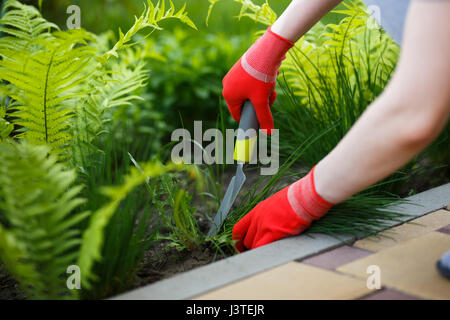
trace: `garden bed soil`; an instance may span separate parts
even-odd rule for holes
[[[183,272],[226,258],[234,254],[234,252],[220,252],[214,247],[212,243],[207,242],[191,251],[185,249],[181,251],[169,246],[168,242],[162,241],[151,248],[147,251],[142,263],[142,267],[138,273],[134,285],[130,290],[162,280]],[[247,178],[242,190],[234,205],[235,207],[239,203],[239,199],[245,194],[245,190],[253,185],[260,178],[259,171],[256,167],[245,171]],[[225,171],[222,177],[223,181],[224,193],[235,172],[235,167],[230,166],[229,170]],[[197,221],[201,232],[205,234],[209,231],[210,223],[206,218],[200,216]],[[206,207],[199,198],[195,198],[194,204],[198,209],[202,216],[207,211]],[[210,218],[213,219],[216,212],[213,212]]]
[[[142,263],[142,267],[138,273],[132,289],[168,278],[179,273],[185,272],[210,263],[226,258],[229,254],[225,255],[217,252],[213,246],[207,243],[191,251],[186,250],[180,251],[174,248],[167,247],[167,244],[159,244],[147,252]]]
[[[0,300],[23,300],[26,298],[24,293],[19,289],[19,285],[12,277],[8,275],[2,264],[0,264]]]

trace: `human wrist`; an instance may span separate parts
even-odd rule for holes
[[[320,161],[317,165],[314,174],[314,180],[316,191],[322,198],[326,200],[335,204],[339,204],[346,200],[354,194],[349,183],[349,176],[348,172],[344,173],[339,170],[342,166],[336,167],[327,157]]]
[[[288,21],[287,23],[284,21],[278,20],[270,27],[271,31],[283,38],[293,43],[295,43],[300,37],[292,30],[291,25]]]
[[[315,166],[307,175],[290,186],[287,194],[289,202],[294,212],[303,220],[310,224],[315,220],[317,220],[324,216],[335,204],[324,199],[317,191],[315,185],[314,178]]]
[[[284,36],[280,33],[275,30],[274,30],[273,26],[270,26],[267,30],[267,32],[271,34],[287,44],[289,47],[290,48],[294,46],[295,44],[295,43]]]

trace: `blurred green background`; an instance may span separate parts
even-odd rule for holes
[[[44,16],[62,26],[65,21],[67,7],[74,4],[80,6],[82,13],[82,24],[84,28],[96,33],[103,32],[113,27],[120,27],[124,30],[132,24],[131,16],[140,14],[146,1],[140,0],[59,0],[44,0],[43,8]],[[173,2],[178,9],[186,2],[187,12],[201,32],[223,32],[227,34],[251,34],[251,31],[255,29],[255,23],[248,19],[239,23],[233,23],[233,18],[239,14],[240,4],[230,1],[219,1],[213,11],[209,23],[207,27],[205,21],[209,5],[209,0],[174,0]],[[277,13],[281,13],[286,6],[290,3],[290,0],[269,1],[272,7]],[[264,3],[264,1],[258,0],[254,3],[260,4]],[[35,0],[28,3],[38,3]]]
[[[190,129],[195,119],[205,121],[207,127],[215,127],[219,112],[218,108],[221,103],[222,78],[232,66],[254,41],[255,31],[261,30],[261,25],[245,17],[238,21],[241,4],[230,0],[219,1],[215,6],[207,26],[206,19],[210,2],[206,0],[173,0],[177,9],[185,3],[187,12],[199,30],[190,29],[176,21],[167,21],[161,24],[165,31],[156,33],[150,38],[151,48],[163,59],[150,59],[147,63],[150,70],[150,79],[144,107],[161,112],[166,124],[163,129],[167,133],[180,126]],[[69,16],[66,11],[69,6],[75,4],[81,8],[81,23],[82,27],[96,34],[112,31],[117,36],[119,28],[126,31],[133,23],[133,17],[141,14],[146,0],[44,0],[42,7],[44,17],[66,30],[66,21]],[[290,0],[268,1],[272,8],[280,15],[288,5]],[[327,23],[338,22],[341,15],[330,13],[324,19]],[[233,127],[235,124],[230,116],[226,113],[225,122],[226,127]],[[38,0],[22,1],[38,7]],[[261,4],[266,1],[256,0],[255,4]],[[168,141],[169,135],[165,135],[164,143]]]
[[[255,31],[261,28],[249,18],[238,19],[240,4],[227,0],[219,1],[212,12],[208,25],[206,25],[206,17],[208,13],[209,0],[187,0],[186,11],[197,26],[198,31],[189,28],[174,20],[165,21],[161,25],[166,31],[154,33],[149,41],[152,48],[163,60],[151,59],[146,62],[151,73],[147,92],[145,108],[161,111],[166,124],[165,128],[167,133],[175,128],[183,126],[189,129],[193,126],[194,120],[203,120],[208,127],[215,127],[218,116],[218,107],[221,101],[222,79],[227,72],[252,43]],[[66,9],[69,5],[76,4],[81,8],[81,20],[82,27],[94,33],[99,34],[111,30],[117,35],[118,29],[127,30],[133,23],[133,17],[141,14],[146,0],[85,0],[73,1],[69,0],[51,1],[44,1],[42,10],[45,18],[56,23],[64,30],[67,17]],[[289,4],[289,0],[271,2],[279,14]],[[181,0],[172,1],[177,8],[181,8],[185,2]],[[227,126],[235,125],[227,114],[225,121]],[[164,143],[168,141],[169,136],[165,135]],[[29,1],[35,5],[38,1]]]

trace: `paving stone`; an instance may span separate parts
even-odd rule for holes
[[[351,262],[355,260],[360,259],[369,255],[373,253],[366,250],[349,246],[342,246],[331,250],[303,260],[300,262],[310,265],[330,270],[333,270],[340,266]]]
[[[193,297],[223,286],[240,280],[294,260],[313,255],[338,246],[342,245],[343,241],[350,242],[354,241],[354,238],[350,236],[342,236],[340,240],[333,237],[321,234],[309,234],[286,238],[252,250],[179,274],[172,277],[125,293],[114,297],[111,299],[126,300],[165,300],[188,299]]]
[[[355,299],[368,294],[370,291],[367,287],[365,281],[348,276],[325,270],[297,262],[291,262],[261,273],[203,295],[197,297],[194,299],[233,299],[240,300],[245,299],[271,300],[324,299]]]
[[[417,238],[406,241],[396,246],[391,247],[361,259],[340,267],[337,270],[346,274],[350,274],[367,280],[369,276],[374,276],[367,273],[367,268],[374,265],[380,267],[380,278],[382,286],[396,289],[409,295],[416,296],[427,299],[450,299],[450,282],[439,274],[436,267],[436,263],[442,255],[450,249],[450,235],[438,232],[430,232]]]
[[[355,242],[353,246],[363,249],[375,252],[379,251],[410,239],[415,238],[429,232],[434,231],[450,224],[450,212],[442,209],[413,220],[408,223],[403,224],[380,233],[379,235],[366,238]]]
[[[414,296],[412,296],[408,295],[392,289],[387,288],[383,288],[383,289],[378,290],[374,293],[373,293],[361,298],[361,300],[419,300],[422,299]]]
[[[419,216],[422,216],[428,213],[433,212],[449,205],[450,183],[448,183],[441,186],[416,194],[405,199],[408,202],[401,204],[395,204],[391,206],[386,207],[387,211],[393,210],[393,211],[406,214],[410,216],[409,218],[407,217],[402,220],[407,221]],[[392,221],[391,226],[398,225],[399,223],[395,221]]]
[[[437,230],[438,231],[443,233],[450,234],[450,224],[448,225],[447,226]]]

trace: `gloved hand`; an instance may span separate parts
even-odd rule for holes
[[[270,27],[261,38],[257,40],[232,68],[223,79],[223,95],[232,116],[236,121],[240,121],[241,112],[241,108],[244,102],[249,99],[253,103],[261,129],[265,129],[267,134],[271,134],[271,131],[274,127],[273,118],[270,109],[276,98],[275,86],[279,68],[282,62],[286,57],[286,53],[294,44],[294,43],[272,32]]]
[[[314,167],[310,173],[293,184],[283,189],[275,194],[271,197],[261,202],[235,225],[232,232],[232,239],[237,240],[236,244],[236,248],[241,252],[247,249],[253,249],[270,243],[276,240],[301,233],[310,226],[313,221],[319,219],[326,214],[333,204],[325,200],[316,192],[314,182]]]

